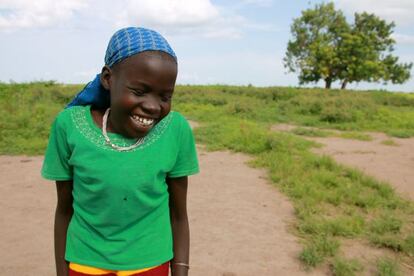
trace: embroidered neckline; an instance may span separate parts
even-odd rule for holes
[[[106,143],[104,136],[102,134],[102,130],[97,126],[93,120],[91,113],[91,105],[87,106],[77,106],[71,107],[71,117],[74,124],[77,130],[88,140],[100,148],[111,151],[119,152]],[[160,137],[170,123],[174,114],[174,111],[171,111],[168,115],[155,125],[145,137],[141,145],[131,150],[125,152],[132,152],[143,149],[150,145],[160,138]],[[112,143],[124,147],[129,146],[135,143],[136,139],[127,138],[119,134],[115,133],[108,132],[108,136],[110,137]]]

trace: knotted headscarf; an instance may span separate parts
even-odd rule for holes
[[[107,47],[105,58],[105,65],[110,67],[133,55],[146,51],[150,51],[152,50],[165,52],[177,60],[177,57],[167,41],[163,36],[154,30],[138,27],[128,27],[119,30],[112,36]],[[89,82],[75,97],[65,108],[78,105],[87,105],[91,104],[103,108],[110,107],[110,95],[101,84],[100,79],[100,74],[98,74],[93,81]]]

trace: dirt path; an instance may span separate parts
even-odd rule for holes
[[[321,143],[323,147],[313,150],[317,153],[330,155],[338,162],[359,169],[368,175],[370,175],[380,180],[386,181],[391,184],[400,195],[409,199],[414,200],[414,138],[405,139],[391,138],[382,133],[365,133],[372,137],[372,141],[364,141],[340,138],[338,137],[305,137],[308,139]],[[291,125],[277,125],[273,127],[274,130],[285,131],[289,131],[296,127]],[[395,145],[387,145],[382,142],[388,140],[392,140]]]
[[[191,230],[191,275],[195,276],[266,275],[323,275],[317,270],[310,274],[304,273],[297,258],[301,248],[296,237],[288,232],[289,223],[294,219],[292,206],[286,198],[264,180],[265,172],[250,168],[243,163],[249,159],[243,155],[224,152],[214,152],[208,153],[199,148],[201,173],[190,178],[189,199],[188,205]],[[1,222],[0,235],[1,239],[0,266],[1,275],[54,275],[53,238],[53,218],[56,201],[55,183],[41,179],[39,174],[43,157],[0,156],[0,190]]]

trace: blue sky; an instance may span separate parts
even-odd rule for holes
[[[178,84],[221,84],[267,86],[298,86],[297,75],[291,73],[287,74],[282,62],[290,35],[290,26],[293,19],[299,16],[302,10],[309,8],[323,1],[293,0],[289,1],[269,0],[214,1],[208,0],[122,0],[115,1],[102,0],[0,0],[0,81],[5,82],[12,80],[16,82],[42,80],[54,80],[65,83],[87,83],[101,70],[106,47],[110,37],[118,28],[130,25],[143,26],[155,29],[165,35],[176,52],[179,59],[179,71]],[[414,62],[414,18],[411,13],[414,9],[414,0],[335,0],[336,7],[342,9],[351,21],[355,12],[365,11],[374,13],[397,24],[394,35],[397,42],[395,54],[404,62]],[[349,86],[358,89],[383,89],[414,92],[414,78],[402,85],[389,85],[362,83]],[[322,82],[308,86],[323,86]],[[335,83],[333,87],[338,87],[340,83]]]

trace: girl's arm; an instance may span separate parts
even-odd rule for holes
[[[55,214],[54,237],[55,252],[56,272],[56,276],[65,276],[69,275],[69,270],[68,263],[65,259],[66,237],[67,229],[73,213],[73,205],[72,207],[73,199],[72,194],[73,184],[73,180],[67,181],[56,181],[57,195],[57,205]]]
[[[173,236],[173,245],[174,257],[171,263],[171,270],[172,276],[188,276],[188,268],[181,265],[175,265],[175,263],[182,263],[189,264],[189,226],[188,222],[186,202],[188,178],[185,175],[184,177],[172,178],[167,178],[167,182],[169,191],[170,213]]]

